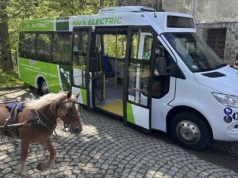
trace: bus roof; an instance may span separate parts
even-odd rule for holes
[[[84,15],[65,17],[54,18],[25,20],[21,22],[20,27],[20,31],[72,31],[74,26],[92,26],[93,28],[96,26],[127,26],[131,25],[138,26],[145,26],[149,25],[153,27],[158,34],[169,32],[196,32],[195,26],[192,15],[187,14],[172,12],[156,12],[153,8],[141,6],[124,6],[122,7],[116,7],[106,8],[100,9],[98,14],[90,15]]]
[[[143,6],[117,6],[119,7],[115,7],[103,8],[99,10],[99,14],[108,13],[123,12],[140,12],[144,11],[155,12],[155,9],[149,7]]]

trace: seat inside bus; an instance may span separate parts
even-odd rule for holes
[[[115,71],[114,71],[110,62],[109,57],[107,54],[106,56],[102,56],[102,67],[103,71],[105,74],[106,78],[116,77],[115,76]]]

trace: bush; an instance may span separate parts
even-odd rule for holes
[[[15,66],[13,71],[6,72],[2,72],[2,69],[0,69],[0,87],[18,86],[25,85],[24,82],[21,81],[18,76],[17,69]]]

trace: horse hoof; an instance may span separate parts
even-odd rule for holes
[[[31,178],[31,177],[27,172],[23,172],[20,174],[22,177],[23,178]]]

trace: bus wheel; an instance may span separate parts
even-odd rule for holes
[[[170,132],[173,138],[181,145],[187,148],[195,150],[201,150],[205,148],[209,143],[211,139],[211,135],[207,124],[203,119],[203,118],[196,114],[187,112],[188,113],[183,113],[179,114],[173,118],[173,119],[170,126]]]
[[[50,93],[49,92],[49,88],[45,80],[44,79],[41,83],[41,84],[40,88],[43,95]]]

